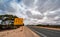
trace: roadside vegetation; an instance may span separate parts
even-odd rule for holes
[[[39,24],[35,26],[47,27],[58,28],[60,28],[60,25],[51,25],[47,24],[47,25],[46,25]]]

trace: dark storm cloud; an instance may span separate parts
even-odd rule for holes
[[[57,11],[53,13],[48,13],[47,16],[49,18],[53,18],[57,16],[60,16],[60,11]]]
[[[23,2],[27,7],[31,7],[34,3],[34,0],[23,0]]]
[[[45,1],[41,0],[39,1],[38,2],[38,9],[37,7],[38,11],[41,11],[39,12],[43,13],[49,10],[52,11],[57,9],[60,8],[59,5],[60,7],[60,1],[59,3],[60,0],[43,0]],[[39,3],[40,2],[42,3]]]
[[[30,11],[26,11],[26,14],[27,16],[32,18],[32,13]]]
[[[26,11],[26,15],[31,18],[36,19],[42,19],[43,17],[44,16],[38,15],[32,15],[32,13],[30,11]]]
[[[12,0],[7,0],[2,3],[0,3],[0,9],[3,11],[11,12],[15,12],[15,9],[13,7],[12,8],[10,4]]]

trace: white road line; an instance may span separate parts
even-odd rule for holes
[[[47,36],[41,33],[42,32],[34,31],[44,37],[48,37]]]
[[[44,37],[48,37],[42,33],[37,31],[33,29],[34,31]]]

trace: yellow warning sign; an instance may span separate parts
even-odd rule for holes
[[[14,21],[14,25],[22,25],[23,23],[23,18],[15,18]]]

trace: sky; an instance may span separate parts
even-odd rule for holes
[[[20,18],[24,18],[24,24],[26,25],[30,25],[43,24],[48,24],[52,25],[50,24],[55,25],[60,25],[60,0],[0,0],[0,15],[6,14],[10,14],[18,16]]]

